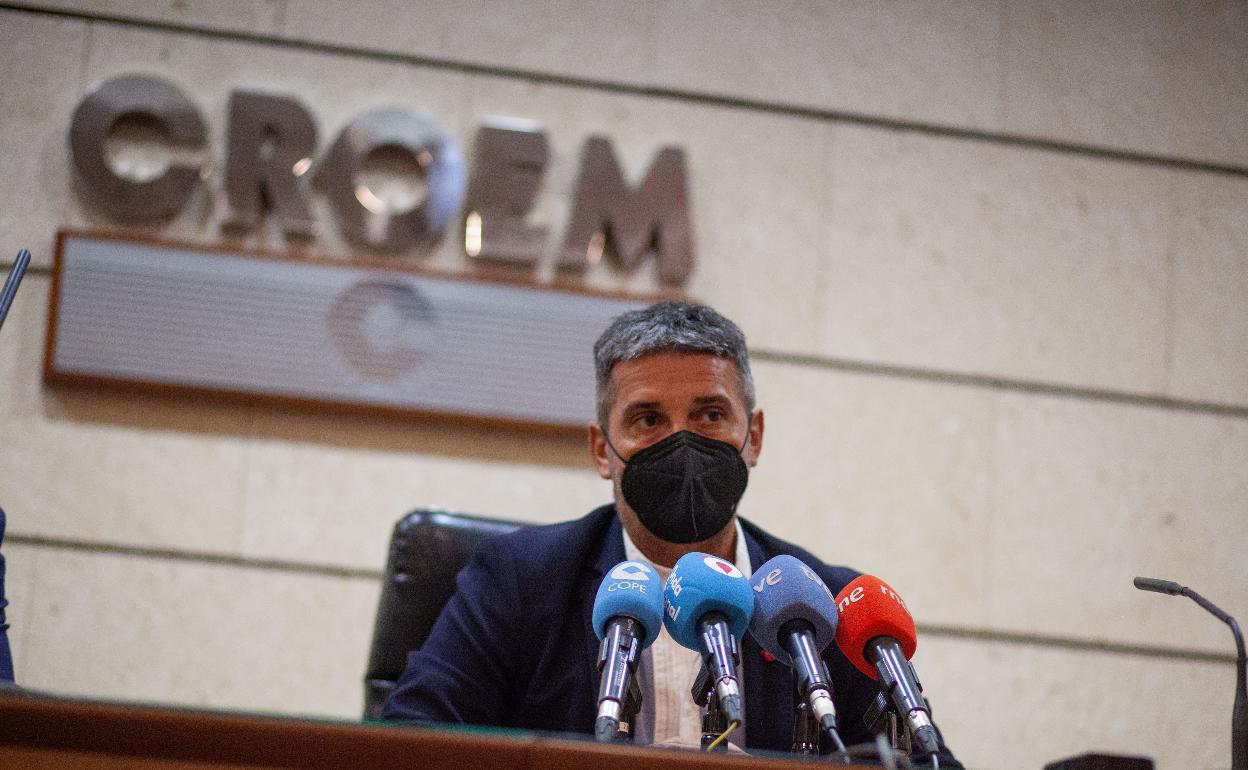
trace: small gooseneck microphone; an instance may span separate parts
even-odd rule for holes
[[[1232,770],[1248,770],[1248,657],[1240,627],[1235,619],[1192,589],[1175,582],[1155,578],[1135,577],[1133,583],[1137,589],[1188,597],[1230,627],[1236,644],[1237,652],[1237,664],[1236,687],[1232,717]]]
[[[640,689],[636,682],[636,666],[641,652],[654,642],[662,627],[663,603],[662,586],[657,573],[649,564],[637,561],[625,561],[614,566],[600,584],[593,609],[592,623],[600,644],[598,666],[601,673],[598,695],[598,710],[595,725],[595,739],[604,742],[616,741],[620,736],[622,724],[631,733],[632,723],[641,704]]]

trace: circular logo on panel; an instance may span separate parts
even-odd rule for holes
[[[438,320],[431,301],[414,285],[397,280],[365,280],[356,283],[338,296],[326,319],[328,331],[338,350],[354,371],[368,380],[387,382],[399,381],[418,367],[423,359],[427,359],[438,343]]]

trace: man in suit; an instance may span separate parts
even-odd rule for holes
[[[590,620],[596,591],[607,570],[624,559],[648,561],[665,577],[678,558],[693,550],[713,554],[736,564],[746,575],[777,554],[791,554],[812,567],[835,594],[859,574],[851,569],[825,565],[810,553],[774,537],[736,515],[737,504],[763,448],[764,412],[757,408],[744,337],[738,327],[709,307],[666,301],[616,318],[596,343],[597,422],[589,427],[589,453],[598,475],[612,483],[614,502],[570,523],[528,528],[484,542],[457,579],[457,589],[421,650],[413,653],[383,712],[386,718],[414,722],[452,722],[592,734],[596,711],[598,645]],[[644,699],[635,732],[637,742],[698,745],[702,715],[688,692],[700,666],[700,654],[677,646],[664,631],[643,657],[637,671]],[[786,751],[792,742],[794,695],[790,670],[766,655],[747,634],[740,653],[746,724],[734,737],[748,749]],[[879,690],[832,645],[824,654],[832,676],[843,738],[852,743],[872,740],[861,719]],[[959,766],[945,750],[941,766]]]

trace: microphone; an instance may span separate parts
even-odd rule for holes
[[[813,570],[794,556],[780,555],[767,562],[756,571],[753,578],[754,610],[748,630],[763,649],[795,671],[799,695],[807,704],[822,730],[831,737],[841,751],[844,747],[839,737],[830,676],[821,654],[835,639],[838,615],[836,601],[830,590]]]
[[[917,645],[917,636],[914,622],[903,601],[892,588],[876,577],[863,574],[845,586],[836,598],[840,616],[835,639],[849,661],[867,676],[878,681],[898,712],[907,722],[921,751],[925,754],[936,754],[939,750],[935,729],[917,675],[909,662]]]
[[[1230,627],[1236,644],[1237,656],[1236,688],[1232,716],[1232,766],[1235,770],[1248,769],[1248,657],[1240,627],[1235,619],[1192,589],[1171,581],[1137,576],[1133,582],[1138,589],[1170,594],[1187,596]]]
[[[625,561],[614,566],[600,585],[596,596],[592,614],[592,623],[600,644],[598,667],[601,674],[598,695],[598,710],[595,725],[595,739],[606,742],[615,740],[625,717],[630,722],[640,704],[640,692],[635,680],[635,667],[640,653],[655,641],[662,626],[663,600],[658,575],[650,565],[637,561]]]
[[[1134,585],[1137,589],[1173,595],[1181,595],[1185,588],[1176,582],[1153,578],[1141,577],[1136,577],[1133,581]],[[1214,613],[1216,615],[1220,614],[1220,610]],[[1221,618],[1225,623],[1225,618]]]
[[[0,289],[0,326],[2,326],[31,258],[30,252],[23,248],[19,252],[2,289]]]
[[[754,608],[752,591],[742,572],[731,562],[705,553],[691,552],[681,557],[676,563],[664,586],[664,624],[672,638],[682,646],[702,653],[723,713],[730,723],[740,723],[743,719],[740,687],[736,672],[738,644],[745,632]]]

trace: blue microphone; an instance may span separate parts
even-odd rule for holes
[[[596,740],[608,742],[619,738],[622,723],[626,733],[631,730],[630,722],[640,705],[640,691],[635,681],[635,666],[640,653],[655,641],[662,627],[663,601],[658,573],[649,565],[638,561],[625,561],[614,566],[600,585],[593,608],[592,621],[595,633],[600,640],[598,668],[601,673],[598,697],[598,715],[595,725]]]
[[[843,751],[843,745],[836,731],[836,717],[830,675],[820,653],[835,641],[838,613],[835,597],[819,576],[805,564],[793,556],[779,555],[761,566],[753,575],[754,611],[749,628],[751,634],[762,648],[795,670],[799,697],[803,699],[821,727]]]
[[[672,638],[682,646],[702,653],[722,709],[729,722],[742,722],[741,696],[736,671],[739,643],[746,630],[754,609],[754,602],[750,585],[740,570],[729,561],[703,553],[693,552],[679,558],[664,586],[664,624]]]

